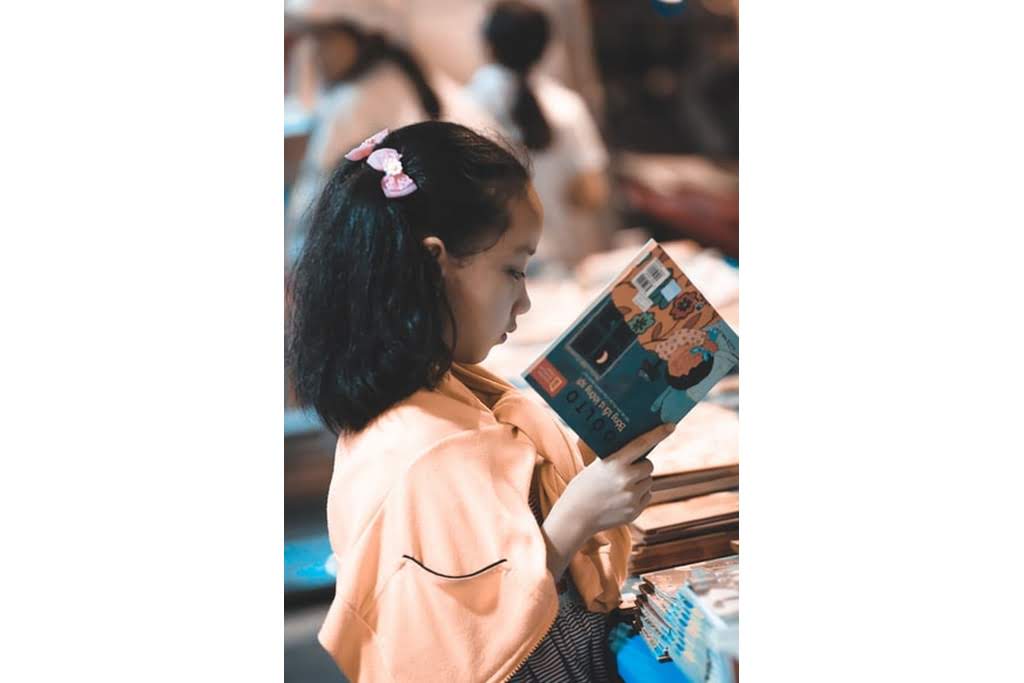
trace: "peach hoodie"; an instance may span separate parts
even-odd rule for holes
[[[535,466],[541,507],[545,517],[571,478],[594,459],[594,453],[581,442],[574,443],[544,408],[484,368],[455,364],[436,390],[420,390],[381,415],[360,433],[339,439],[327,506],[329,535],[337,563],[336,595],[317,638],[352,682],[403,681],[436,682],[505,681],[520,667],[549,631],[559,610],[555,583],[546,565],[546,544],[527,502]],[[594,535],[570,561],[569,571],[589,611],[608,612],[618,606],[631,542],[625,526]]]

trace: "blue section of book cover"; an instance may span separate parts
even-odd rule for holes
[[[662,423],[680,421],[722,377],[738,365],[738,337],[657,243],[649,242],[630,266],[605,291],[598,301],[523,375],[526,380],[600,457],[606,457],[638,436]]]

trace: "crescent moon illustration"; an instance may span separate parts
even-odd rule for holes
[[[604,364],[608,359],[608,353],[607,351],[603,351],[600,356],[596,359],[597,364]]]

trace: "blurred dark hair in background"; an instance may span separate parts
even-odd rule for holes
[[[338,32],[347,34],[357,45],[358,56],[353,66],[333,82],[356,80],[382,61],[389,61],[399,67],[414,86],[424,111],[434,120],[441,116],[441,107],[438,97],[428,82],[420,65],[408,50],[399,46],[382,34],[367,32],[353,22],[345,21],[336,21],[331,23],[315,25],[309,29],[313,35],[323,35]]]
[[[550,28],[548,19],[542,11],[524,2],[517,0],[503,0],[495,5],[484,27],[484,35],[495,61],[516,73],[519,78],[519,87],[516,102],[513,109],[513,119],[521,131],[525,145],[532,150],[546,149],[552,143],[552,131],[527,81],[527,77],[531,69],[542,57],[550,37]]]

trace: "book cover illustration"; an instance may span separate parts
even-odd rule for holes
[[[525,380],[600,457],[606,457],[641,434],[662,423],[679,422],[738,361],[738,336],[656,241],[649,240],[622,273],[606,287],[591,306],[522,374]]]

